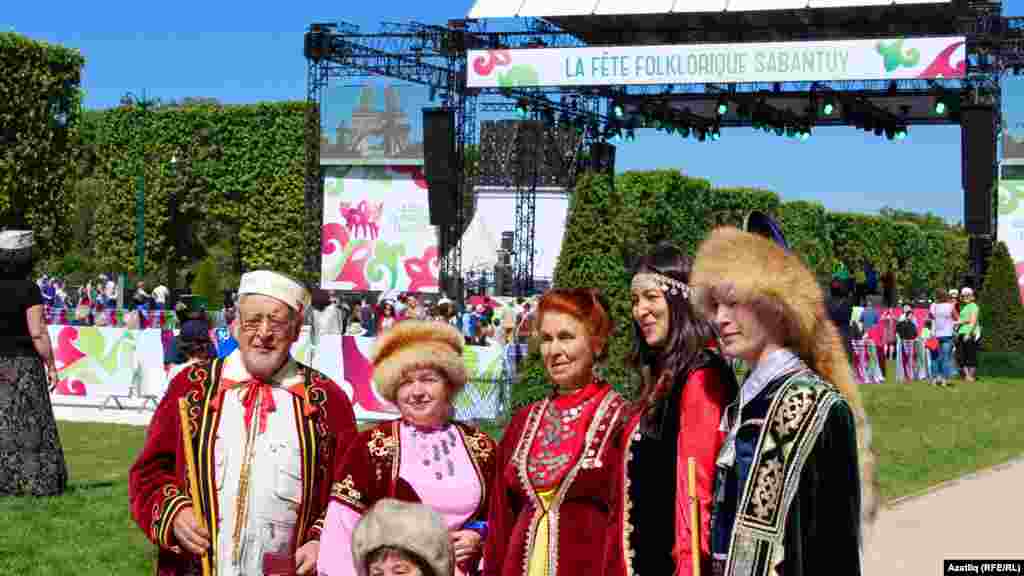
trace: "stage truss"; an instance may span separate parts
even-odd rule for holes
[[[384,23],[378,32],[365,33],[346,23],[311,24],[304,38],[307,63],[307,100],[314,111],[308,124],[306,201],[311,227],[319,231],[323,175],[319,169],[319,106],[324,91],[331,82],[362,77],[385,77],[430,87],[444,106],[455,111],[456,168],[459,178],[455,219],[441,230],[441,281],[445,291],[461,300],[461,237],[472,215],[474,179],[467,172],[467,150],[476,148],[481,184],[510,186],[516,190],[514,277],[517,294],[530,293],[533,280],[533,226],[537,186],[543,182],[550,159],[533,160],[534,173],[527,178],[514,161],[503,174],[487,168],[478,139],[478,114],[518,114],[520,119],[546,124],[545,139],[550,141],[550,130],[573,129],[578,137],[551,147],[551,153],[567,161],[561,183],[570,187],[588,145],[629,136],[638,128],[667,125],[703,140],[716,140],[721,127],[755,126],[780,135],[809,134],[815,126],[853,126],[891,138],[915,125],[960,124],[959,107],[977,105],[993,107],[994,135],[1001,137],[1001,77],[1024,74],[1024,18],[1004,18],[999,2],[973,2],[929,20],[884,8],[854,11],[805,10],[739,15],[713,20],[688,16],[669,28],[654,17],[520,19],[489,32],[487,21],[451,20],[445,26],[414,23]],[[686,84],[552,88],[466,88],[467,51],[476,49],[563,48],[604,45],[858,38],[943,35],[966,36],[967,72],[964,79],[794,83]],[[932,109],[939,98],[955,103],[948,114],[936,115]],[[824,115],[819,112],[823,100],[833,100],[843,113]],[[319,270],[320,244],[312,243],[309,268]],[[783,19],[791,24],[750,25],[761,17]],[[726,114],[716,111],[723,101],[729,105]],[[975,277],[980,277],[981,262],[975,261]],[[504,141],[505,147],[516,147],[517,139]]]

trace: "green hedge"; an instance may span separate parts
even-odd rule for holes
[[[179,264],[186,266],[197,264],[218,243],[240,239],[241,260],[244,268],[268,267],[304,278],[318,276],[319,270],[307,275],[304,265],[315,240],[305,215],[304,174],[306,169],[304,155],[305,103],[287,102],[237,106],[209,104],[159,107],[146,111],[134,105],[87,113],[83,129],[83,141],[95,160],[88,176],[107,191],[96,210],[93,257],[103,270],[135,271],[135,230],[136,176],[145,169],[146,269],[163,268],[172,255],[169,202],[173,191],[178,193],[181,227],[186,237]],[[172,169],[171,157],[178,159]]]
[[[642,172],[626,172],[617,176],[613,185],[607,177],[590,175],[581,177],[572,195],[563,243],[554,278],[556,287],[598,287],[609,297],[617,331],[611,343],[608,376],[615,387],[629,394],[635,390],[636,378],[625,365],[632,342],[628,264],[661,241],[669,241],[692,255],[707,232],[719,224],[741,225],[745,215],[753,209],[762,210],[777,217],[791,246],[824,283],[838,264],[846,265],[860,281],[864,281],[864,264],[870,264],[881,274],[893,272],[899,296],[926,295],[959,284],[967,263],[967,238],[950,231],[920,228],[916,223],[898,220],[891,217],[827,212],[821,204],[802,201],[782,202],[774,191],[746,188],[715,188],[706,180],[689,177],[673,169]],[[530,354],[512,394],[512,407],[518,407],[542,397],[550,389],[537,351]]]
[[[999,241],[994,247],[983,286],[978,295],[980,311],[979,318],[982,328],[982,345],[987,351],[1007,353],[1024,353],[1024,306],[1021,301],[1015,266],[1005,243]]]
[[[14,33],[0,32],[0,110],[0,223],[9,226],[27,226],[35,231],[39,253],[44,259],[63,254],[71,234],[70,220],[74,207],[69,194],[77,166],[80,111],[80,75],[84,60],[79,51],[31,40]]]

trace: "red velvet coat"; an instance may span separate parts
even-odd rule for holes
[[[624,439],[621,430],[626,403],[620,396],[609,388],[603,395],[589,427],[582,456],[573,466],[561,484],[549,512],[549,532],[552,544],[549,548],[551,559],[549,576],[599,576],[618,573],[622,562],[620,507]],[[493,486],[488,526],[489,532],[484,551],[484,576],[526,576],[533,539],[540,518],[541,503],[527,476],[527,458],[550,398],[524,407],[514,415],[498,448],[499,475]]]
[[[151,541],[159,546],[157,574],[161,576],[200,574],[200,558],[181,549],[177,544],[172,528],[175,515],[183,508],[191,504],[179,413],[179,398],[186,398],[189,405],[194,452],[198,470],[200,512],[211,529],[212,540],[216,542],[217,495],[213,479],[213,443],[216,437],[220,411],[210,410],[210,403],[217,393],[222,360],[211,363],[194,364],[175,377],[151,420],[143,449],[130,471],[129,496],[132,517]],[[305,397],[293,397],[301,449],[303,496],[293,541],[295,549],[310,541],[318,540],[326,512],[336,457],[340,458],[357,434],[352,406],[344,392],[331,380],[317,371],[301,366],[306,372]],[[216,561],[208,554],[211,565]]]
[[[361,514],[366,513],[379,499],[390,498],[429,505],[440,503],[424,502],[407,481],[399,476],[401,460],[401,420],[392,420],[361,432],[335,470],[331,498]],[[493,439],[484,432],[461,422],[454,422],[453,426],[459,433],[467,450],[481,488],[481,498],[474,515],[466,522],[487,521],[488,499],[496,474],[496,445]],[[464,573],[475,573],[467,567],[478,566],[479,556],[464,562]]]
[[[421,502],[420,498],[408,482],[399,476],[401,459],[401,448],[400,419],[382,423],[360,433],[343,459],[339,459],[334,474],[331,498],[361,514],[365,513],[378,501],[385,498],[392,498],[408,502]],[[473,427],[460,422],[453,422],[454,426],[460,434],[469,454],[481,486],[481,501],[471,521],[486,520],[488,488],[494,483],[496,444],[488,435]]]

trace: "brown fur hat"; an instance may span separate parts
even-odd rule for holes
[[[372,553],[383,547],[395,548],[413,554],[423,560],[433,571],[433,576],[451,576],[454,572],[454,555],[448,529],[440,515],[423,504],[403,502],[392,499],[383,499],[376,503],[360,520],[353,531],[351,548],[356,571],[359,576],[367,576],[366,558]]]
[[[462,354],[465,341],[457,329],[446,323],[431,321],[405,320],[397,323],[377,338],[371,358],[374,369],[373,376],[378,392],[390,402],[395,403],[400,382],[406,372],[413,369],[432,368],[440,370],[447,379],[450,400],[455,397],[465,385],[467,376]]]
[[[784,345],[792,350],[810,367],[839,390],[855,410],[860,408],[859,396],[840,335],[828,315],[823,291],[816,278],[796,254],[788,252],[769,239],[731,227],[714,229],[699,247],[691,276],[691,284],[696,288],[693,301],[698,311],[710,319],[714,317],[713,303],[715,294],[725,289],[739,303],[767,305],[779,310],[788,333]]]

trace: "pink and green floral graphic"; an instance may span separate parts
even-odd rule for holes
[[[917,68],[921,61],[921,53],[918,48],[906,47],[904,38],[891,41],[878,41],[875,49],[882,58],[883,66],[886,72],[892,73],[903,67],[912,69]],[[916,77],[923,79],[948,78],[956,78],[963,77],[966,71],[966,60],[951,62],[954,56],[964,45],[964,41],[957,41],[946,46]]]
[[[127,395],[128,388],[135,378],[137,367],[135,360],[137,331],[117,328],[59,326],[55,341],[54,355],[59,378],[55,393],[60,395],[85,396],[92,394],[117,395]]]
[[[427,185],[420,167],[365,166],[347,168],[340,177],[329,174],[325,181],[324,218],[322,229],[322,285],[327,289],[433,292],[438,289],[439,256],[435,228],[429,224]]]
[[[473,63],[474,71],[482,77],[490,76],[498,68],[510,67],[506,71],[498,71],[497,77],[499,87],[505,88],[537,86],[539,82],[539,74],[534,66],[524,64],[512,65],[512,58],[510,50],[489,50],[485,56],[476,58]]]

